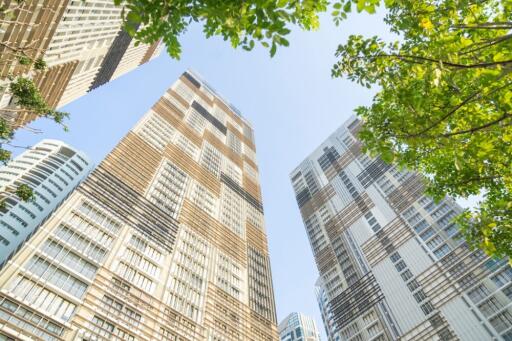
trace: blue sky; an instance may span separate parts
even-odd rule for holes
[[[71,113],[68,133],[47,120],[39,120],[30,126],[43,130],[41,134],[18,131],[14,144],[31,145],[43,138],[60,139],[87,153],[97,165],[185,69],[191,68],[200,74],[225,97],[242,111],[243,115],[252,122],[255,134],[271,259],[277,310],[279,321],[292,311],[300,311],[315,318],[323,335],[323,327],[314,294],[317,271],[288,177],[289,173],[351,114],[356,106],[371,103],[372,92],[348,81],[330,78],[330,69],[335,60],[334,53],[338,44],[345,41],[349,34],[377,35],[387,31],[380,15],[354,15],[339,27],[334,26],[329,15],[322,18],[320,31],[305,32],[295,29],[289,37],[291,47],[279,49],[275,57],[271,59],[264,48],[257,48],[253,51],[234,50],[221,39],[204,39],[199,27],[194,27],[182,37],[183,53],[180,61],[171,60],[164,51],[161,57],[69,104],[62,109]]]

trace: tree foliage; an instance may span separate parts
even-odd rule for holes
[[[483,194],[483,199],[476,211],[466,211],[456,219],[469,245],[483,249],[489,255],[499,257],[512,257],[512,2],[508,0],[384,0],[340,0],[335,6],[333,14],[337,22],[345,18],[352,9],[373,13],[380,4],[387,9],[385,21],[393,32],[399,35],[399,40],[388,43],[377,37],[350,36],[347,42],[338,47],[336,55],[339,59],[331,71],[334,77],[345,77],[365,87],[376,86],[379,90],[370,106],[356,108],[356,112],[364,120],[364,127],[360,134],[366,150],[373,154],[381,154],[384,159],[418,171],[426,175],[428,193],[439,199],[447,195],[464,198],[472,195]]]
[[[9,76],[10,81],[9,86],[9,91],[13,98],[14,107],[4,108],[0,108],[0,113],[7,114],[14,111],[15,115],[27,112],[33,113],[39,116],[47,117],[66,128],[63,124],[64,119],[68,117],[68,113],[62,112],[55,110],[48,105],[44,99],[35,83],[29,78],[22,76]],[[11,144],[14,134],[15,129],[20,128],[11,121],[0,115],[0,164],[6,164],[11,158],[12,153],[3,147]],[[7,190],[0,192],[0,208],[5,208],[5,198],[15,195],[22,201],[26,201],[33,200],[34,196],[32,189],[25,184],[21,184],[12,191]],[[43,71],[46,67],[46,63],[41,59],[34,60],[21,51],[16,51],[18,63],[29,66],[36,71]]]
[[[22,201],[27,202],[35,200],[35,195],[32,189],[28,185],[24,184],[21,184],[18,186],[13,190],[7,189],[1,193],[0,202],[0,210],[2,210],[6,208],[6,199],[9,197],[15,196]]]
[[[245,1],[233,0],[218,1],[214,0],[166,0],[162,1],[144,0],[114,0],[117,5],[125,6],[124,18],[125,28],[130,35],[134,36],[137,41],[145,43],[154,43],[160,39],[164,42],[171,57],[179,58],[181,51],[180,37],[193,21],[202,24],[205,37],[220,36],[225,40],[229,40],[233,47],[241,47],[246,50],[252,50],[258,41],[263,46],[270,49],[270,55],[274,55],[278,46],[288,46],[289,42],[284,38],[290,31],[288,24],[295,24],[308,30],[317,28],[319,24],[318,13],[326,10],[327,0],[249,0]]]

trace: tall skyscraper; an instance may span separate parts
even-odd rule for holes
[[[128,34],[122,30],[121,6],[115,6],[113,0],[93,0],[89,1],[71,0],[28,0],[20,2],[10,1],[7,7],[15,19],[0,23],[0,52],[3,62],[0,68],[0,82],[7,88],[7,75],[26,75],[34,80],[48,104],[54,108],[59,108],[85,94],[95,88],[149,61],[160,53],[160,44],[134,46],[134,42]],[[43,58],[49,66],[45,71],[34,72],[19,63],[19,55],[25,55],[34,59]],[[6,118],[18,125],[23,125],[36,117],[30,113],[20,114],[0,110],[1,117]],[[0,94],[0,108],[13,107],[10,93],[4,89]]]
[[[43,140],[11,161],[7,165],[0,168],[0,198],[5,201],[5,208],[0,211],[0,268],[11,255],[34,233],[36,229],[51,213],[88,174],[92,167],[90,162],[85,154],[60,141],[52,140]],[[21,202],[17,196],[9,195],[7,189],[14,189],[23,183],[33,189],[35,197],[33,201],[27,202]]]
[[[13,337],[34,336],[48,340],[248,340],[261,341],[278,340],[272,283],[255,153],[253,129],[237,110],[197,76],[188,71],[170,88],[106,158],[46,222],[0,274],[0,333]]]
[[[279,325],[279,332],[281,341],[320,341],[319,333],[315,322],[312,318],[301,313],[294,312],[288,315]]]
[[[291,180],[321,278],[319,284],[327,299],[325,309],[328,329],[332,324],[334,335],[344,340],[512,340],[512,270],[505,260],[488,259],[481,250],[470,250],[459,236],[458,228],[450,220],[462,210],[450,197],[437,203],[425,196],[422,180],[418,175],[385,163],[379,158],[372,159],[361,153],[361,144],[356,137],[362,123],[356,119],[351,119],[335,132],[291,173]]]

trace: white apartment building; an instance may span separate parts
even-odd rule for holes
[[[61,141],[45,139],[21,154],[0,169],[0,195],[5,196],[7,188],[15,188],[21,184],[26,184],[34,190],[35,200],[30,202],[22,202],[14,195],[5,197],[6,209],[0,212],[0,268],[37,229],[40,224],[50,215],[78,184],[85,178],[92,168],[91,163],[86,155]]]
[[[361,143],[356,137],[362,123],[353,117],[340,127],[291,173],[292,183],[320,275],[318,295],[326,327],[332,340],[371,341],[398,340],[459,340],[470,341],[493,340],[512,341],[512,269],[506,259],[499,260],[491,259],[480,250],[471,250],[460,236],[458,228],[451,220],[462,210],[450,197],[436,203],[424,193],[423,181],[419,175],[402,170],[377,158],[370,158],[361,152]]]

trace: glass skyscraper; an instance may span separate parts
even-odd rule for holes
[[[320,341],[320,337],[318,331],[315,321],[312,318],[300,313],[295,312],[288,315],[279,325],[279,332],[281,341]]]
[[[0,273],[0,334],[12,338],[31,338],[47,340],[194,340],[223,341],[242,340],[265,341],[278,339],[272,283],[256,159],[253,131],[249,122],[241,117],[237,109],[219,95],[205,82],[191,72],[185,72],[105,159],[44,224]]]
[[[317,291],[322,312],[331,340],[472,340],[512,340],[512,270],[507,261],[490,259],[481,250],[471,250],[459,236],[458,227],[450,220],[462,210],[453,200],[447,198],[437,203],[425,195],[422,179],[417,174],[404,171],[377,158],[370,158],[361,152],[361,144],[356,137],[362,123],[353,117],[339,128],[291,173],[291,180],[320,275]]]

